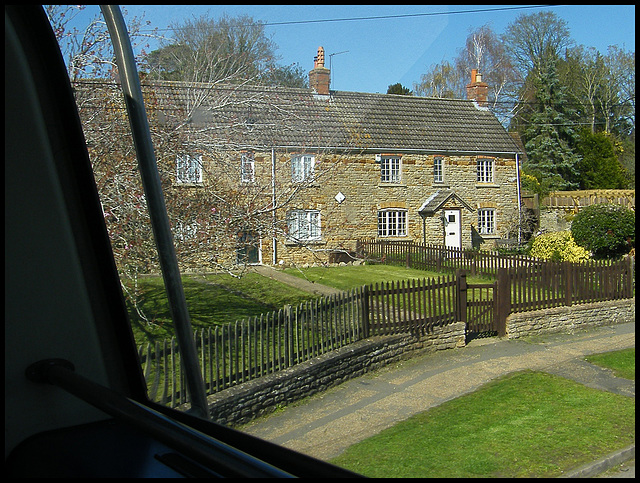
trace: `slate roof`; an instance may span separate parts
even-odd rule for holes
[[[329,96],[316,95],[312,90],[276,87],[232,87],[176,82],[143,83],[143,91],[147,90],[157,100],[160,122],[172,122],[188,116],[193,127],[241,147],[253,149],[269,149],[273,147],[349,150],[357,149],[370,152],[393,153],[416,152],[424,153],[499,154],[523,153],[521,149],[489,110],[478,106],[474,101],[338,91],[332,91]]]

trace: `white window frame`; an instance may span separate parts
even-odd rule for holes
[[[254,154],[249,152],[241,154],[241,183],[251,183],[255,182],[255,161]]]
[[[187,222],[178,219],[175,225],[174,231],[176,240],[183,242],[196,239],[199,227],[197,221]]]
[[[180,155],[176,157],[176,184],[201,184],[203,179],[202,176],[202,155]]]
[[[494,183],[494,160],[489,158],[478,158],[477,161],[477,183]]]
[[[299,154],[301,155],[296,155],[291,158],[291,166],[292,182],[302,182],[309,179],[313,179],[315,163],[315,156],[307,154]]]
[[[444,183],[444,164],[445,166],[444,158],[439,156],[434,158],[434,183]]]
[[[481,235],[496,235],[496,210],[493,208],[484,208],[478,210],[478,233]]]
[[[400,209],[394,208],[392,209],[378,210],[378,237],[407,237],[407,209]]]
[[[320,210],[292,210],[287,213],[287,218],[288,234],[289,238],[296,242],[304,242],[321,240],[322,233],[321,228],[321,215]]]
[[[402,158],[399,156],[382,156],[380,161],[381,169],[381,183],[400,183],[402,179]]]

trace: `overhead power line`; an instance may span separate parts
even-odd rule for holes
[[[537,5],[533,6],[499,7],[496,8],[476,9],[442,12],[438,12],[409,14],[385,15],[377,16],[353,17],[329,19],[306,20],[294,21],[270,22],[260,23],[265,26],[304,24],[328,22],[370,20],[391,19],[398,18],[419,17],[448,15],[459,14],[480,13],[502,11],[530,9],[533,8],[545,8],[552,7],[555,5]]]
[[[259,25],[267,27],[272,26],[300,25],[307,24],[352,21],[375,20],[384,20],[404,18],[427,17],[450,15],[483,13],[492,12],[518,10],[541,8],[550,8],[558,5],[534,5],[530,6],[500,7],[481,9],[474,9],[439,12],[420,13],[408,14],[383,15],[375,16],[350,17],[340,18],[318,19],[272,22],[258,21],[248,25]],[[158,32],[169,31],[174,28],[166,28],[164,29],[157,29]]]

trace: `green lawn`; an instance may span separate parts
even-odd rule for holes
[[[557,477],[565,472],[634,443],[635,439],[635,400],[631,398],[593,389],[557,376],[539,372],[525,371],[491,382],[475,392],[430,409],[349,448],[331,462],[370,477],[408,478],[413,477]]]
[[[635,380],[635,348],[625,349],[626,350],[615,351],[594,355],[587,357],[586,360],[594,364],[604,367],[612,369],[616,376],[628,379]]]
[[[230,323],[280,309],[287,304],[294,305],[315,297],[308,293],[254,273],[248,273],[239,278],[224,274],[201,276],[183,276],[183,283],[185,295],[192,324],[195,329]],[[134,335],[138,343],[150,340],[169,338],[174,335],[168,302],[162,277],[143,277],[139,281],[139,305],[149,322],[145,321],[137,312],[131,303],[127,302]]]

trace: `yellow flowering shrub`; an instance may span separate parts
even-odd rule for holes
[[[542,234],[534,239],[529,254],[533,257],[558,261],[567,261],[576,263],[588,260],[591,255],[586,249],[576,244],[570,232],[565,231],[561,232],[554,232]]]

